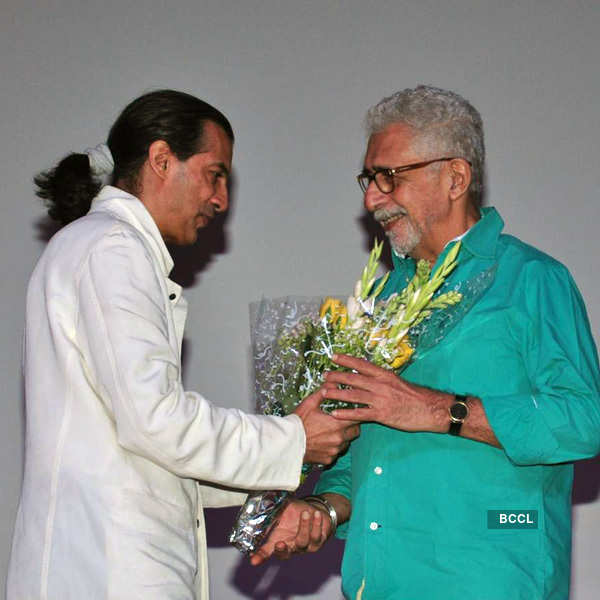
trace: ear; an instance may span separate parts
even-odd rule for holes
[[[153,173],[161,179],[166,179],[169,169],[174,163],[174,156],[167,142],[163,140],[156,140],[149,146],[148,153],[148,164]]]
[[[449,197],[453,200],[457,199],[468,193],[468,189],[472,179],[470,163],[462,158],[455,158],[448,162],[450,180]]]

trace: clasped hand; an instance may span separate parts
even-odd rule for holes
[[[355,420],[351,420],[343,415],[334,418],[321,410],[320,405],[332,385],[326,384],[305,399],[293,412],[302,419],[306,435],[306,446],[304,458],[304,462],[308,463],[328,465],[332,463],[338,455],[346,450],[350,442],[358,436],[360,432],[359,424]]]

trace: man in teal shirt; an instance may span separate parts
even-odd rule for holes
[[[369,142],[359,182],[365,193],[365,206],[383,227],[394,250],[394,268],[382,296],[402,290],[414,272],[416,260],[427,259],[436,269],[457,238],[462,240],[457,267],[446,283],[464,291],[466,303],[481,279],[492,278],[485,291],[439,343],[420,352],[399,377],[362,360],[341,356],[336,361],[355,373],[330,372],[328,382],[348,386],[327,392],[329,398],[363,403],[367,407],[343,412],[338,416],[365,421],[360,436],[332,468],[323,473],[314,496],[291,504],[266,545],[253,560],[256,564],[271,556],[318,549],[340,523],[337,535],[347,539],[342,568],[343,591],[347,598],[394,600],[566,600],[569,588],[571,520],[570,500],[574,460],[592,457],[600,451],[600,379],[597,355],[582,299],[565,266],[502,231],[504,223],[494,208],[480,208],[484,166],[483,128],[478,112],[458,94],[421,85],[384,99],[368,112]]]

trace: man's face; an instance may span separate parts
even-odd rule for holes
[[[207,225],[214,217],[216,213],[223,212],[228,208],[228,190],[227,185],[232,163],[232,142],[221,127],[209,121],[204,124],[203,151],[193,155],[183,162],[173,157],[177,165],[168,181],[168,208],[160,223],[161,234],[166,241],[179,245],[194,244],[197,238],[197,230]]]
[[[364,196],[365,207],[381,225],[389,239],[393,249],[400,255],[410,255],[416,258],[434,258],[435,253],[430,250],[435,247],[436,235],[436,225],[444,221],[448,213],[449,207],[441,192],[439,169],[433,165],[404,172],[394,176],[395,189],[389,194],[381,193],[375,184],[371,182]],[[421,151],[413,144],[414,135],[410,128],[403,124],[395,123],[370,137],[364,163],[365,173],[380,168],[394,168],[435,158],[429,152]]]

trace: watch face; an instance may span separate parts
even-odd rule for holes
[[[454,403],[450,408],[450,413],[453,418],[462,421],[467,417],[468,411],[467,407],[462,403]]]

